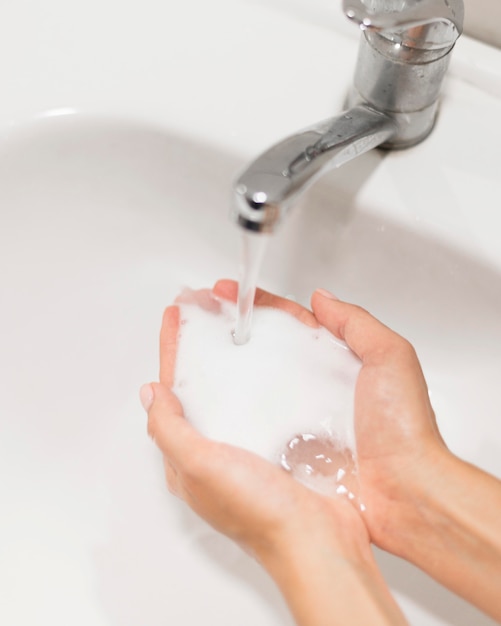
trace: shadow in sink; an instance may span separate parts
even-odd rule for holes
[[[161,312],[183,285],[204,286],[225,275],[236,273],[239,242],[238,232],[228,219],[231,183],[243,160],[158,129],[128,123],[73,116],[44,119],[4,136],[0,148],[0,205],[3,209],[0,248],[2,304],[0,322],[10,332],[3,342],[0,361],[6,393],[0,395],[0,415],[14,416],[1,443],[0,462],[14,450],[20,467],[36,468],[17,490],[27,502],[50,487],[59,506],[49,513],[66,528],[74,523],[74,541],[59,546],[75,572],[86,571],[88,553],[95,553],[95,537],[112,535],[93,562],[101,605],[117,624],[136,624],[149,615],[152,623],[181,623],[186,617],[205,622],[213,612],[221,626],[240,623],[243,614],[253,623],[273,625],[286,619],[284,609],[247,556],[233,558],[201,534],[193,541],[197,521],[183,515],[161,487],[161,468],[151,461],[152,449],[143,444],[144,424],[137,418],[136,401],[123,404],[148,375],[156,377],[156,343]],[[441,406],[447,440],[459,433],[476,449],[464,448],[476,462],[482,445],[500,445],[493,392],[501,342],[501,277],[498,272],[434,240],[424,238],[357,208],[357,191],[377,169],[384,155],[372,152],[318,183],[271,244],[263,272],[263,286],[307,302],[312,289],[320,285],[368,308],[417,344]],[[424,577],[391,557],[378,556],[389,582],[406,598],[427,613],[426,624],[491,624]],[[69,590],[66,576],[45,571],[48,587],[59,590],[54,604]],[[484,404],[481,412],[457,380],[470,375]],[[18,521],[27,537],[37,537],[37,515]],[[501,474],[499,454],[490,453],[491,470]],[[28,577],[23,580],[24,591],[39,582]],[[196,604],[190,601],[196,572]],[[464,442],[459,436],[454,446],[461,452]],[[164,602],[163,587],[174,590]],[[468,367],[458,366],[465,353]],[[21,474],[5,468],[17,481]],[[469,415],[476,415],[474,428],[470,426]],[[72,476],[70,491],[63,477]],[[224,602],[224,615],[216,606]],[[226,598],[236,598],[233,608]],[[187,557],[192,566],[184,570]]]
[[[425,349],[432,343],[441,356],[463,354],[471,341],[478,356],[497,354],[496,346],[501,343],[501,268],[494,268],[431,236],[426,236],[364,209],[357,201],[357,192],[376,170],[382,156],[374,151],[328,175],[309,191],[299,207],[284,224],[273,243],[269,261],[263,273],[279,283],[281,288],[307,305],[313,287],[322,286],[331,290],[340,297],[365,307],[388,324]]]

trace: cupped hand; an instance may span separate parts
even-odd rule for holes
[[[264,564],[293,548],[298,551],[311,549],[312,537],[318,546],[335,544],[339,553],[349,559],[369,559],[367,552],[369,541],[367,530],[359,514],[347,500],[340,498],[331,499],[313,492],[293,479],[280,468],[254,454],[233,446],[209,440],[198,433],[185,419],[182,406],[172,390],[180,319],[179,306],[171,306],[165,310],[160,341],[160,382],[147,385],[142,388],[143,403],[148,411],[148,431],[163,454],[167,481],[171,491],[186,501],[190,507],[216,529],[238,542]],[[236,299],[236,284],[229,281],[221,281],[212,292],[205,290],[183,294],[181,301],[195,302],[217,313],[218,298]],[[256,305],[276,307],[290,313],[307,325],[319,326],[313,313],[290,301],[259,290],[256,295]]]

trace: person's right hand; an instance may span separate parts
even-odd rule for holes
[[[364,518],[372,541],[380,547],[412,562],[443,584],[497,619],[501,620],[499,593],[501,589],[501,535],[498,528],[501,515],[501,481],[456,457],[447,448],[438,430],[427,387],[416,353],[408,341],[386,327],[361,308],[339,301],[320,289],[312,295],[312,308],[317,320],[337,337],[344,340],[362,361],[355,394],[355,432],[362,501],[365,505]]]

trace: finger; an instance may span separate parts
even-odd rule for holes
[[[300,304],[258,288],[256,291],[254,302],[255,306],[275,308],[290,314],[306,325],[315,328],[319,325],[314,315],[307,309]],[[236,302],[238,294],[238,283],[230,280],[220,280],[214,285],[213,292],[216,297]]]
[[[178,304],[193,304],[198,306],[205,310],[216,313],[220,312],[221,305],[219,300],[213,294],[212,290],[206,288],[197,290],[188,289],[184,289],[180,295],[176,298],[175,303]]]
[[[293,316],[305,325],[316,328],[319,324],[312,312],[301,305],[288,299],[276,295],[261,289],[257,289],[254,302],[257,307],[268,307],[280,310],[292,315]]]
[[[185,461],[196,448],[203,438],[189,423],[185,418],[182,406],[176,395],[164,385],[157,383],[150,384],[151,391],[150,402],[148,409],[148,433],[172,465],[178,470],[183,467]]]
[[[384,406],[388,397],[392,399],[393,405],[401,407],[402,415],[409,409],[404,407],[416,407],[416,414],[429,416],[426,427],[431,423],[436,434],[438,433],[426,383],[416,352],[409,342],[383,324],[362,308],[342,302],[317,291],[312,295],[312,307],[318,321],[335,335],[344,340],[353,351],[362,361],[363,365],[358,384],[366,384],[377,391],[379,400]],[[367,415],[370,420],[375,410],[374,395],[358,396],[357,407],[360,415]],[[421,419],[417,419],[416,424],[422,424]]]
[[[406,353],[417,360],[412,346],[402,337],[380,322],[363,308],[340,301],[333,297],[328,296],[323,290],[317,290],[312,297],[312,308],[318,322],[339,338],[345,341],[354,353],[365,363],[377,361],[386,361],[390,353]]]
[[[216,297],[233,302],[237,302],[238,290],[238,284],[236,281],[228,279],[221,279],[216,282],[212,290],[213,293]]]
[[[163,317],[160,335],[160,382],[167,387],[170,388],[174,385],[175,367],[177,348],[177,343],[180,325],[180,312],[178,306],[169,306],[165,311]]]

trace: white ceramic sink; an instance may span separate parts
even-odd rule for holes
[[[292,624],[286,608],[265,573],[228,541],[216,535],[167,492],[157,451],[146,436],[145,417],[136,397],[140,384],[157,376],[157,334],[162,312],[183,286],[205,286],[224,276],[236,277],[239,233],[228,219],[231,180],[248,159],[283,135],[338,111],[350,82],[358,37],[342,20],[335,5],[328,20],[318,18],[319,0],[311,6],[243,0],[179,3],[146,0],[139,5],[106,0],[71,3],[27,0],[1,10],[0,63],[4,95],[0,110],[0,494],[0,623],[12,626],[144,626],[210,624],[246,626]],[[437,127],[428,141],[409,151],[389,154],[371,153],[323,179],[305,196],[272,243],[263,270],[262,285],[307,303],[311,292],[320,285],[364,306],[414,342],[422,360],[442,432],[454,452],[501,476],[499,377],[501,370],[501,233],[499,165],[501,80],[491,69],[501,65],[501,53],[464,39],[458,46]],[[411,624],[485,626],[494,623],[405,563],[378,552],[378,559]]]

